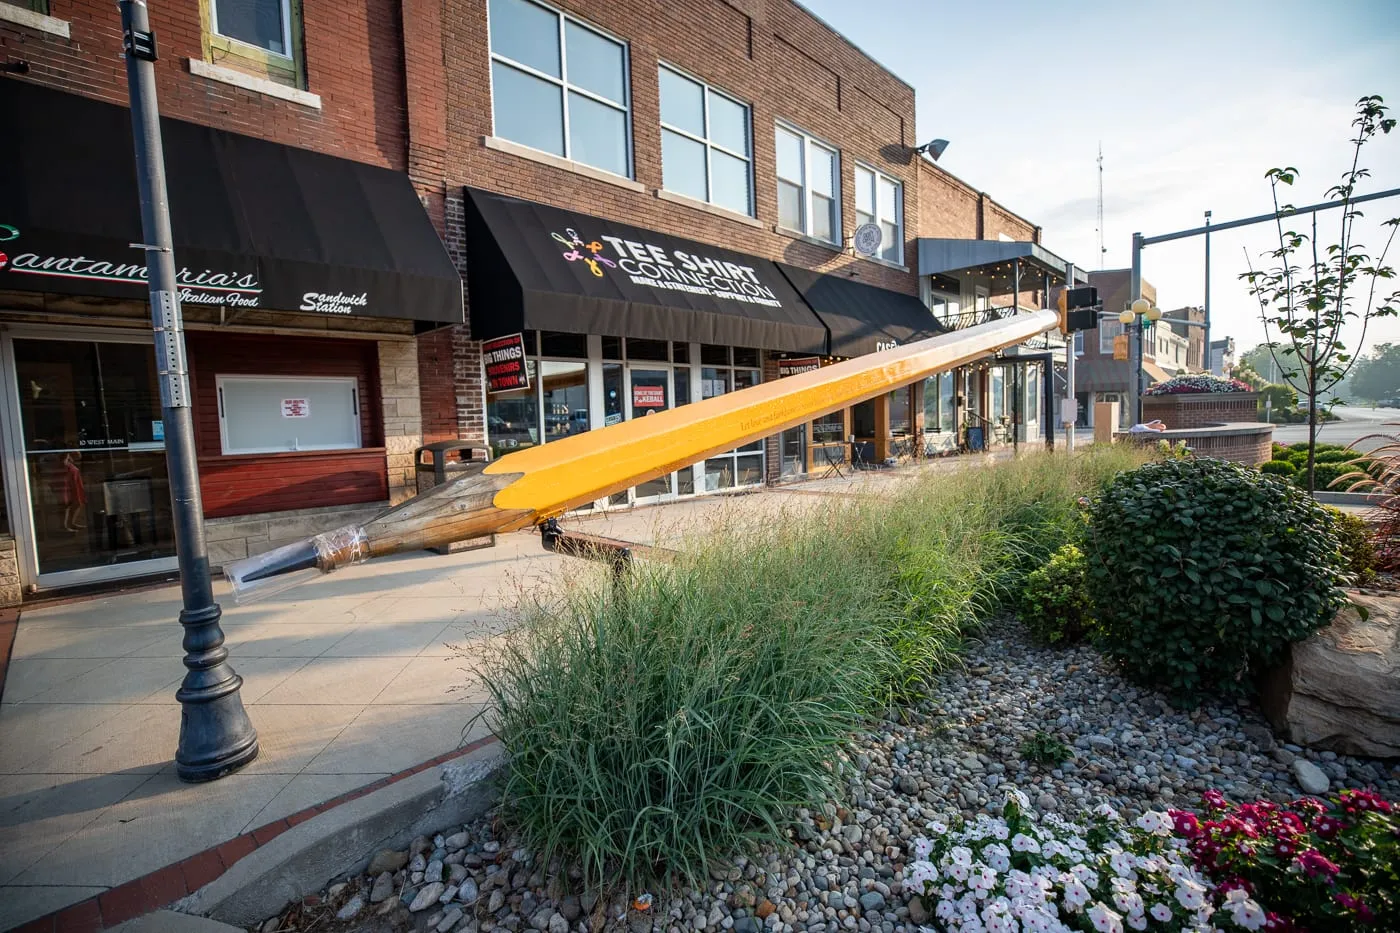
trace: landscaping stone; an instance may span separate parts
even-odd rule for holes
[[[1294,760],[1292,764],[1292,772],[1300,788],[1306,793],[1312,795],[1320,795],[1325,794],[1329,787],[1330,782],[1327,776],[1318,766],[1307,760],[1299,758]]]
[[[445,890],[445,886],[440,882],[433,882],[423,886],[409,905],[409,911],[415,913],[436,905],[439,899]]]
[[[336,919],[342,921],[347,921],[353,919],[361,912],[365,905],[364,899],[360,896],[356,895],[349,900],[336,914]]]
[[[1351,593],[1352,604],[1344,607],[1331,625],[1291,649],[1290,659],[1265,678],[1262,706],[1276,728],[1296,744],[1341,753],[1382,757],[1400,757],[1400,597]]]
[[[948,672],[915,704],[867,725],[851,748],[842,799],[796,813],[792,848],[712,861],[703,886],[658,896],[648,912],[630,910],[630,896],[600,902],[597,890],[561,897],[561,890],[579,890],[577,869],[545,864],[515,840],[495,836],[498,812],[444,834],[439,847],[462,859],[443,865],[457,898],[440,904],[449,887],[439,882],[413,887],[407,865],[349,882],[388,915],[363,931],[441,930],[456,909],[462,911],[454,929],[478,933],[910,933],[931,922],[922,904],[904,886],[904,867],[929,821],[974,816],[999,804],[1012,785],[1025,792],[1040,810],[1070,817],[1106,802],[1132,818],[1145,809],[1198,806],[1201,792],[1216,787],[1236,801],[1262,796],[1281,802],[1297,798],[1301,771],[1333,787],[1372,787],[1390,799],[1400,799],[1400,768],[1384,762],[1276,743],[1254,706],[1235,702],[1179,711],[1154,692],[1121,680],[1112,666],[1088,646],[1048,649],[1029,642],[1013,623],[985,628],[966,659],[968,668]],[[1020,748],[1039,731],[1076,750],[1073,760],[1042,766],[1023,757]],[[433,844],[416,840],[404,856],[422,856],[426,872]],[[399,884],[413,920],[393,896]],[[436,911],[444,911],[434,925],[424,924]]]
[[[365,874],[376,876],[383,872],[394,872],[406,866],[409,860],[409,853],[405,851],[398,851],[387,849],[378,852],[371,860]]]

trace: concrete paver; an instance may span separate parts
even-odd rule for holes
[[[211,784],[183,785],[173,773],[181,710],[173,695],[183,675],[178,588],[174,586],[22,611],[0,710],[0,931],[49,913],[289,814],[423,762],[485,734],[484,691],[471,663],[510,624],[510,609],[522,594],[603,568],[545,552],[535,531],[499,536],[497,547],[449,555],[407,554],[345,569],[260,603],[237,607],[224,584],[217,586],[231,663],[244,680],[242,699],[260,735],[261,756],[243,771]],[[569,516],[565,526],[640,543],[674,547],[713,522],[774,521],[814,507],[836,495],[878,495],[906,475],[880,471],[748,494],[685,500],[654,507]]]

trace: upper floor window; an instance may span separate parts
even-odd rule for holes
[[[1114,338],[1124,333],[1124,326],[1114,315],[1101,315],[1098,322],[1099,340],[1099,351],[1101,355],[1112,355],[1114,351]]]
[[[659,70],[663,181],[664,189],[748,215],[753,215],[751,175],[752,153],[749,106],[663,64]]]
[[[205,25],[204,50],[206,61],[297,88],[305,88],[305,75],[301,47],[301,0],[200,0]]]
[[[489,9],[494,135],[546,152],[631,178],[627,45],[551,8],[526,0],[490,0]]]
[[[839,195],[839,157],[837,150],[794,128],[779,124],[776,129],[776,150],[779,226],[834,244],[840,242]]]
[[[48,15],[49,11],[49,7],[48,0],[0,0],[0,3],[5,3],[25,9],[38,14]]]
[[[857,226],[872,222],[878,226],[882,234],[878,257],[894,263],[902,263],[903,236],[902,215],[902,183],[868,167],[857,165],[855,171]]]
[[[212,7],[213,31],[219,35],[284,58],[290,58],[292,45],[290,0],[214,0]]]

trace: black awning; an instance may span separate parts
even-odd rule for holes
[[[781,263],[779,267],[815,311],[830,332],[830,351],[832,355],[853,357],[931,337],[943,332],[932,313],[917,297],[853,281],[846,277],[821,273]]]
[[[772,261],[645,229],[469,188],[465,198],[469,289],[473,337],[484,339],[532,329],[743,346],[803,353],[826,353],[827,330]]]
[[[163,117],[161,123],[175,252],[184,303],[454,323],[463,321],[461,280],[406,174]],[[0,79],[0,122],[13,144],[0,148],[0,249],[7,255],[0,267],[0,289],[146,299],[145,254],[130,244],[143,242],[129,109],[15,80]]]
[[[1058,276],[1062,281],[1068,270],[1068,262],[1036,243],[1025,241],[1015,241],[920,237],[917,241],[919,269],[921,275],[936,275],[960,272],[975,272],[982,267],[999,265],[1020,259],[1027,275],[1034,271]],[[1087,272],[1076,267],[1075,282],[1087,282]]]

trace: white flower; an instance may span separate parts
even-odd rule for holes
[[[1089,908],[1087,914],[1095,929],[1101,933],[1122,933],[1123,927],[1121,916],[1103,904],[1097,902]]]
[[[1095,813],[1110,820],[1117,821],[1121,819],[1120,814],[1111,805],[1104,803],[1095,808]]]
[[[952,919],[957,914],[956,905],[953,900],[945,898],[940,900],[936,906],[934,912],[935,917],[946,922]]]
[[[1131,929],[1140,931],[1147,929],[1147,921],[1145,916],[1141,913],[1133,913],[1126,917],[1125,922]]]
[[[1087,841],[1080,836],[1074,835],[1069,838],[1066,842],[1070,848],[1078,852],[1086,852],[1088,849]]]
[[[1110,864],[1116,874],[1121,877],[1132,878],[1136,877],[1134,869],[1136,863],[1136,859],[1132,854],[1124,852],[1120,852],[1110,856]]]
[[[944,872],[954,880],[960,883],[965,883],[968,879],[970,871],[969,866],[954,863],[945,867]]]
[[[1028,796],[1024,793],[1017,789],[1011,789],[1007,795],[1007,803],[1015,802],[1023,811],[1030,808],[1030,802]]]
[[[991,827],[991,833],[997,840],[1006,840],[1010,834],[1008,828],[1004,823],[998,822]]]
[[[1149,912],[1154,919],[1162,923],[1170,921],[1172,917],[1172,911],[1170,907],[1163,903],[1156,903],[1151,908]]]
[[[963,846],[955,846],[949,852],[948,857],[951,861],[951,864],[963,867],[970,867],[973,862],[973,854],[970,848]]]
[[[929,840],[922,838],[918,838],[914,844],[914,853],[917,860],[923,861],[928,859],[933,849],[933,843]]]
[[[1010,852],[1004,844],[998,843],[993,843],[986,846],[982,851],[982,859],[997,872],[1007,872],[1010,868]]]
[[[929,831],[936,835],[942,836],[948,832],[948,828],[946,824],[941,821],[935,820],[927,824]]]
[[[1266,920],[1266,915],[1262,907],[1243,890],[1236,888],[1227,894],[1225,907],[1235,924],[1247,930],[1254,931],[1262,928]]]
[[[1064,875],[1060,878],[1064,886],[1064,902],[1072,910],[1076,912],[1089,902],[1090,894],[1085,885],[1074,875]]]
[[[1099,876],[1097,872],[1082,863],[1073,866],[1070,870],[1074,877],[1086,886],[1090,888],[1097,888],[1099,884]]]
[[[934,883],[938,880],[938,871],[932,863],[925,861],[913,862],[909,867],[907,879],[908,884],[920,893],[924,893],[927,885]]]
[[[1177,901],[1188,910],[1197,911],[1205,906],[1205,886],[1187,878],[1180,881],[1176,891]]]
[[[1130,883],[1122,886],[1119,885],[1120,878],[1114,880],[1114,891],[1112,897],[1115,906],[1121,911],[1128,914],[1143,912],[1143,901],[1141,897],[1132,887]]]
[[[1041,850],[1040,845],[1035,839],[1022,833],[1018,833],[1011,841],[1011,848],[1016,851],[1039,854]]]

